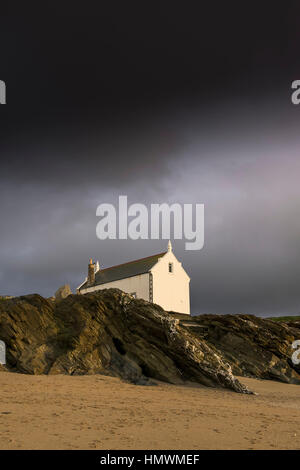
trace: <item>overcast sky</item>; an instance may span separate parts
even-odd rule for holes
[[[20,4],[20,9],[2,16],[0,32],[0,78],[7,84],[7,105],[0,107],[0,211],[0,294],[18,295],[35,292],[50,297],[61,284],[70,283],[73,289],[85,279],[89,257],[99,260],[103,268],[163,251],[168,243],[164,240],[121,240],[101,241],[96,238],[96,207],[103,202],[116,203],[119,195],[128,195],[129,203],[205,203],[205,245],[201,251],[184,251],[184,240],[173,242],[174,251],[191,277],[192,313],[252,313],[260,315],[300,314],[300,227],[299,214],[300,192],[300,108],[291,104],[291,82],[300,78],[299,47],[300,35],[296,20],[299,16],[298,2],[289,2],[289,7],[272,5],[272,12],[253,2],[232,8],[227,3],[216,8],[179,7],[167,2],[155,9],[151,3],[111,2],[111,8],[78,2],[61,2],[60,7],[43,5],[39,10]]]

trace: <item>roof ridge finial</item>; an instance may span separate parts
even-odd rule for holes
[[[168,252],[172,252],[172,245],[170,239],[168,242]]]

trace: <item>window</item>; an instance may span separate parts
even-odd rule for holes
[[[173,273],[173,263],[169,263],[169,273]]]

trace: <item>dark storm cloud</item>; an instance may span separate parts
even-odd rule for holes
[[[137,180],[147,182],[151,181],[155,186],[157,179],[153,175],[167,176],[168,164],[171,159],[178,158],[183,144],[182,137],[176,134],[174,126],[167,120],[160,119],[156,122],[150,122],[126,124],[121,127],[116,125],[113,129],[107,126],[94,124],[88,128],[84,127],[70,129],[67,125],[64,133],[53,130],[48,133],[21,135],[16,143],[9,145],[4,149],[6,158],[1,171],[0,179],[6,181],[13,175],[14,183],[41,184],[55,186],[59,188],[73,187],[80,183],[82,189],[87,191],[93,186],[111,186],[118,187],[130,183],[135,184]]]
[[[20,294],[36,291],[49,296],[63,282],[70,282],[73,289],[84,279],[88,259],[92,256],[105,266],[162,251],[166,241],[100,241],[96,239],[96,206],[102,202],[117,202],[118,194],[127,194],[130,202],[195,202],[205,204],[205,247],[199,252],[184,252],[184,242],[174,243],[175,250],[192,278],[191,291],[193,312],[298,313],[300,272],[298,207],[299,203],[299,110],[290,104],[290,83],[300,77],[300,70],[296,54],[298,45],[297,4],[291,1],[289,7],[244,5],[232,8],[227,4],[197,10],[164,5],[154,11],[143,4],[134,8],[123,2],[111,7],[95,6],[93,12],[74,1],[71,8],[61,1],[59,9],[53,4],[43,5],[43,11],[21,6],[15,15],[7,15],[0,31],[1,44],[5,44],[1,57],[1,77],[7,82],[8,104],[0,109],[0,153],[1,157],[0,190],[1,225],[0,230],[0,293]]]
[[[68,180],[65,171],[57,172],[57,182],[47,184],[28,179],[8,182],[1,187],[2,217],[8,222],[1,227],[2,290],[13,294],[37,291],[50,296],[58,285],[69,281],[74,289],[86,274],[87,261],[91,255],[105,267],[165,249],[166,241],[98,241],[95,235],[96,222],[95,209],[100,202],[117,203],[118,194],[128,194],[129,203],[142,202],[148,205],[153,202],[205,203],[205,248],[198,252],[186,252],[182,242],[174,243],[175,250],[191,276],[192,312],[246,312],[264,314],[298,312],[299,250],[300,227],[298,220],[299,187],[298,176],[300,171],[298,153],[300,143],[292,121],[283,123],[275,121],[270,112],[260,119],[260,133],[248,110],[248,130],[245,136],[242,131],[246,124],[245,110],[231,110],[232,121],[243,114],[244,123],[223,127],[223,133],[219,134],[219,113],[210,121],[209,132],[204,126],[202,116],[184,114],[186,119],[178,124],[177,117],[169,116],[174,128],[180,128],[177,151],[167,156],[158,142],[155,152],[162,160],[163,172],[151,167],[145,172],[142,165],[137,167],[130,177],[124,177],[124,167],[119,167],[118,157],[109,159],[104,168],[114,167],[114,172],[90,174],[90,182],[80,181],[81,165],[75,165],[70,172],[75,184]],[[153,145],[154,135],[151,131],[147,141]],[[138,156],[148,153],[147,146],[144,154],[142,144]],[[225,116],[229,109],[221,109]]]
[[[300,269],[299,240],[300,236],[299,207],[300,192],[298,183],[300,170],[299,155],[300,138],[296,138],[287,145],[267,149],[258,145],[248,145],[245,140],[243,147],[231,148],[229,154],[224,153],[224,149],[210,149],[210,166],[206,166],[206,172],[200,162],[197,170],[194,164],[194,176],[187,172],[183,177],[180,186],[189,183],[190,190],[186,189],[183,194],[177,194],[178,198],[199,199],[203,201],[206,209],[205,242],[204,249],[198,254],[185,254],[184,259],[189,260],[194,290],[194,305],[200,305],[201,311],[246,312],[265,314],[299,312],[299,298],[298,289],[300,278]],[[240,158],[239,152],[243,152],[244,158]],[[222,152],[222,165],[220,156]]]

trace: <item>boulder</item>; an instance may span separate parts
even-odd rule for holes
[[[55,300],[58,301],[65,299],[67,297],[72,294],[72,292],[70,286],[71,285],[66,284],[62,286],[55,292]]]

